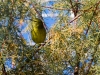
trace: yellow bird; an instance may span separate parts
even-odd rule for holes
[[[33,18],[32,25],[31,36],[33,41],[36,43],[43,43],[46,37],[46,30],[43,25],[43,23],[40,19],[36,18],[34,20]]]

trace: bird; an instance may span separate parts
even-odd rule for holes
[[[43,43],[45,41],[46,37],[46,30],[41,19],[37,18],[34,18],[31,23],[32,26],[31,31],[31,36],[33,41],[38,44],[39,43]]]

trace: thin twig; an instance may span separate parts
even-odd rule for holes
[[[35,4],[32,4],[34,9],[38,15],[41,19],[43,21],[43,18],[37,9],[34,5]],[[44,23],[44,27],[45,27],[47,31],[48,29],[45,23],[43,22]]]
[[[84,14],[84,12],[88,12],[89,10],[93,8],[93,6],[91,6],[91,7],[85,10],[80,10],[83,11],[83,13],[78,15],[79,16],[77,16],[71,21],[69,22],[71,23],[77,19],[83,14]],[[99,5],[100,1],[95,4],[95,5]],[[97,10],[92,10],[95,11]]]
[[[24,2],[26,2],[32,5],[34,9],[38,15],[41,20],[42,20],[43,24],[47,31],[48,31],[48,29],[45,23],[44,23],[42,15],[40,13],[35,6],[35,5],[25,0]]]
[[[4,63],[2,66],[2,75],[7,75]]]
[[[69,22],[71,23],[81,16],[83,14],[81,14],[77,15],[72,21]]]
[[[97,4],[96,2],[96,6],[95,9],[93,13],[93,15],[90,20],[88,27],[88,28],[85,35],[87,35],[88,32],[91,24],[96,11],[100,2],[100,0]]]
[[[53,10],[51,9],[56,10],[62,10],[71,11],[71,9],[69,8],[58,8],[51,6],[53,7],[49,6],[40,6],[44,8],[50,9]],[[90,7],[89,9],[84,9],[86,10],[81,9],[77,10],[80,11],[85,12],[90,11]],[[94,11],[94,9],[91,9],[91,11]],[[99,8],[98,10],[100,10]]]
[[[86,75],[88,74],[91,67],[93,60],[94,62],[95,57],[94,57],[98,49],[98,45],[100,44],[99,40],[100,42],[100,36],[97,41],[95,42],[97,42],[94,53],[92,57],[93,57],[90,62],[88,66],[88,71],[87,69]]]
[[[70,11],[70,9],[66,8],[58,8],[51,6],[53,7],[49,6],[41,6],[44,8],[50,9],[61,10],[65,10]]]
[[[70,0],[70,2],[73,13],[75,9],[74,8],[73,3],[72,5],[72,0]]]

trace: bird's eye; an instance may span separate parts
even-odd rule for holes
[[[38,21],[34,20],[32,21],[36,22]]]

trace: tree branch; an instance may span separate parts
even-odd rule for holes
[[[26,0],[23,1],[26,2],[33,6],[34,10],[35,10],[39,17],[42,21],[44,24],[43,24],[47,31],[48,31],[48,29],[46,25],[43,20],[43,18],[39,11],[37,9],[34,4],[31,3]]]
[[[88,28],[85,35],[87,35],[88,32],[91,24],[94,16],[98,7],[98,6],[100,2],[100,0],[97,4],[96,2],[96,6],[95,9],[93,13],[93,15],[90,20],[88,27]]]
[[[71,23],[81,16],[83,14],[81,14],[77,15],[72,21],[69,22]]]
[[[91,7],[85,10],[81,10],[79,11],[83,11],[83,13],[82,13],[78,15],[71,21],[69,22],[71,23],[77,19],[83,14],[84,14],[84,12],[87,12],[94,7],[92,5]],[[100,3],[100,1],[95,4],[96,5],[98,6]],[[92,10],[94,11],[98,10],[96,9]],[[93,20],[91,20],[89,24],[91,24],[91,21]],[[86,33],[87,35],[88,30]]]
[[[93,49],[95,49],[94,53],[92,57],[93,57],[90,62],[88,66],[88,71],[87,69],[86,75],[88,74],[91,67],[93,60],[94,62],[95,57],[94,57],[98,49],[98,45],[100,44],[100,37],[98,37],[98,40],[96,42],[96,47]]]
[[[3,63],[2,68],[2,73],[3,75],[7,75],[5,68],[5,65]]]

